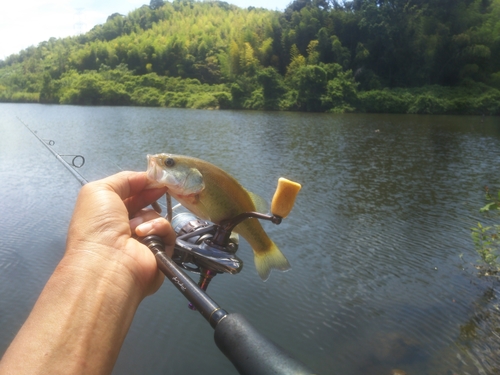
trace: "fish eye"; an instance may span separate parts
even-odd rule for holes
[[[165,159],[164,163],[166,167],[170,167],[174,166],[175,162],[173,158],[169,158]]]

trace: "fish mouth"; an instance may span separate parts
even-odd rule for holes
[[[150,186],[153,187],[167,187],[169,192],[175,194],[181,194],[183,187],[183,181],[179,180],[175,173],[169,170],[165,170],[163,162],[164,158],[160,155],[149,155],[148,153],[147,157],[148,163],[147,174],[147,178],[152,182]]]
[[[148,163],[147,172],[147,178],[153,182],[159,183],[159,179],[162,177],[158,175],[158,172],[161,172],[158,167],[157,158],[156,156],[147,154],[147,165]]]
[[[183,165],[177,165],[174,167],[166,167],[164,163],[166,157],[175,157],[175,155],[166,154],[148,155],[147,156],[148,163],[147,174],[148,179],[152,182],[151,186],[160,187],[167,187],[170,194],[181,196],[188,196],[196,194],[202,191],[205,187],[202,174],[200,173],[198,169]]]
[[[161,159],[156,155],[151,155],[147,154],[147,169],[146,173],[147,177],[151,182],[149,185],[150,188],[167,187],[170,191],[171,186],[165,182],[165,173],[160,163],[162,163]]]

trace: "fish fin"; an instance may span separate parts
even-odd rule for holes
[[[254,260],[257,272],[263,281],[267,280],[272,269],[276,269],[282,271],[286,271],[291,268],[289,262],[275,244],[272,241],[270,248],[264,253],[259,254],[256,252],[254,252]]]
[[[251,199],[255,206],[256,211],[260,213],[265,213],[269,212],[269,205],[267,201],[263,198],[258,195],[251,192],[247,191]]]
[[[205,220],[212,221],[212,219],[208,212],[210,212],[200,199],[199,193],[194,195],[189,197],[190,208],[186,207],[187,208],[195,215],[199,218]]]

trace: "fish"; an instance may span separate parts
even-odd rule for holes
[[[151,183],[150,187],[167,187],[170,195],[191,212],[200,218],[218,224],[225,220],[230,219],[241,213],[260,210],[265,205],[265,201],[255,194],[248,191],[232,176],[220,168],[206,161],[188,156],[161,153],[154,155],[147,155],[148,164],[147,175]],[[267,281],[272,268],[285,272],[290,269],[290,264],[274,242],[270,239],[258,220],[254,218],[249,218],[237,225],[234,231],[243,237],[250,245],[254,254],[254,261],[257,272],[262,280]]]

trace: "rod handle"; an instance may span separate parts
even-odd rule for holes
[[[296,197],[301,188],[300,184],[282,177],[278,181],[278,185],[275,193],[272,200],[271,207],[271,213],[276,216],[284,218],[289,214],[292,209],[295,202]]]
[[[215,328],[214,339],[218,347],[225,356],[230,360],[241,375],[253,375],[257,374],[262,375],[299,375],[312,374],[314,373],[281,348],[268,339],[255,329],[242,315],[235,313],[230,313],[220,321]]]

